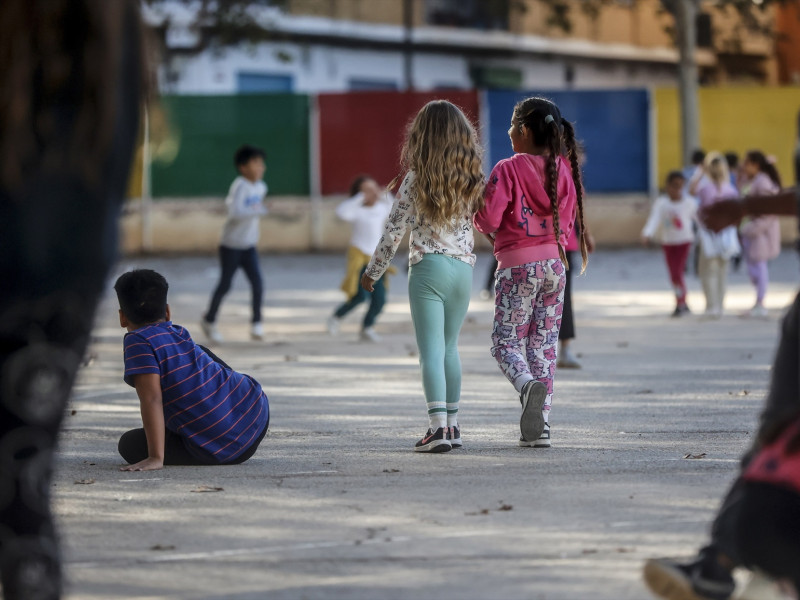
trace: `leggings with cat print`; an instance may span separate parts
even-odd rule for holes
[[[558,337],[562,319],[565,283],[566,279],[565,267],[560,259],[549,259],[528,263],[520,266],[498,270],[495,287],[495,315],[493,327],[491,352],[505,375],[520,393],[527,381],[536,380],[546,384],[548,392],[544,407],[544,411],[549,411],[552,403],[553,379],[556,367]]]

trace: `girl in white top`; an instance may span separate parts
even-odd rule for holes
[[[705,316],[716,320],[722,316],[726,289],[728,262],[731,258],[741,251],[736,227],[728,227],[717,233],[712,232],[699,222],[698,233],[700,250],[698,270],[706,300]],[[705,175],[696,189],[700,209],[704,209],[722,200],[739,198],[738,190],[730,183],[729,170],[725,159],[718,151],[707,154],[704,169]]]
[[[685,177],[681,171],[672,171],[667,175],[664,195],[659,196],[652,206],[650,214],[642,233],[642,241],[645,246],[658,233],[662,244],[669,273],[676,294],[676,307],[672,316],[678,317],[690,312],[686,302],[687,290],[684,275],[686,264],[694,237],[693,225],[697,212],[697,204],[695,200],[684,193]]]
[[[474,129],[461,110],[446,100],[429,102],[419,112],[410,126],[402,153],[402,166],[407,173],[385,225],[383,234],[362,279],[362,284],[369,292],[387,269],[407,229],[411,230],[409,253],[409,295],[411,314],[417,340],[423,385],[428,410],[429,426],[427,433],[414,445],[417,452],[443,452],[462,446],[458,418],[458,407],[461,383],[461,365],[457,346],[459,333],[469,304],[474,263],[472,217],[483,204],[484,178],[481,167],[481,154]]]
[[[347,270],[341,288],[347,295],[348,300],[339,306],[328,319],[328,329],[332,336],[339,332],[340,320],[357,306],[369,298],[371,303],[364,317],[360,338],[364,341],[379,342],[380,338],[373,326],[385,303],[386,292],[385,277],[381,277],[375,282],[374,289],[371,293],[360,286],[360,280],[383,231],[383,224],[392,208],[392,199],[386,191],[381,189],[375,180],[368,176],[363,175],[356,178],[351,185],[350,198],[337,207],[336,214],[342,220],[350,223],[352,227],[351,239],[347,254]]]

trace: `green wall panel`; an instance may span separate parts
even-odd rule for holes
[[[267,154],[267,171],[265,177],[271,195],[309,195],[309,97],[305,95],[281,94],[263,95],[213,96],[166,96],[162,101],[169,120],[171,133],[177,140],[179,150],[171,162],[154,162],[152,170],[153,196],[220,196],[226,194],[231,183],[237,174],[233,164],[233,154],[240,145],[247,143],[264,148]]]

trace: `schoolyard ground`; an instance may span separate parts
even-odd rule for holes
[[[116,443],[122,432],[141,425],[135,391],[122,382],[122,337],[111,282],[96,325],[93,342],[66,415],[53,491],[62,539],[70,600],[191,598],[228,600],[289,599],[389,600],[411,598],[565,600],[638,600],[649,597],[640,579],[642,561],[651,556],[688,555],[705,540],[708,524],[750,441],[768,383],[782,313],[800,282],[797,255],[788,248],[772,266],[768,320],[744,320],[736,315],[752,304],[753,292],[743,270],[730,276],[727,315],[717,322],[700,320],[703,304],[697,279],[690,275],[691,318],[669,319],[673,302],[661,254],[654,250],[602,251],[591,257],[588,274],[574,281],[578,334],[574,346],[585,368],[557,373],[551,450],[517,447],[519,401],[488,352],[493,303],[479,298],[489,257],[478,256],[471,307],[460,340],[464,376],[460,418],[465,447],[442,455],[415,454],[411,447],[428,427],[407,300],[405,268],[392,278],[388,305],[377,327],[382,344],[357,342],[360,312],[346,321],[338,338],[327,335],[325,320],[344,295],[338,290],[345,258],[332,255],[264,255],[266,341],[248,340],[249,291],[242,273],[222,307],[219,324],[227,342],[213,348],[228,364],[257,378],[271,398],[271,430],[254,457],[240,467],[172,467],[145,473],[120,472]],[[198,324],[218,274],[214,257],[155,257],[122,260],[115,275],[135,266],[155,268],[168,278],[173,320],[187,327],[199,343],[206,343]]]

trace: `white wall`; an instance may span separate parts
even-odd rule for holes
[[[237,94],[237,76],[239,72],[248,72],[292,76],[294,93],[347,92],[353,79],[394,82],[398,89],[403,88],[403,57],[400,51],[349,48],[291,43],[268,42],[255,46],[247,45],[219,50],[207,50],[195,56],[174,58],[170,82],[163,67],[161,71],[162,90],[166,93],[187,94]],[[477,59],[455,54],[415,53],[412,64],[415,88],[422,90],[430,90],[442,87],[468,89],[472,87],[470,65],[516,68],[522,72],[523,88],[594,88],[662,86],[674,83],[674,67],[639,64],[624,64],[585,59],[525,58],[499,58]],[[566,79],[567,63],[572,65],[574,76],[571,86]]]

